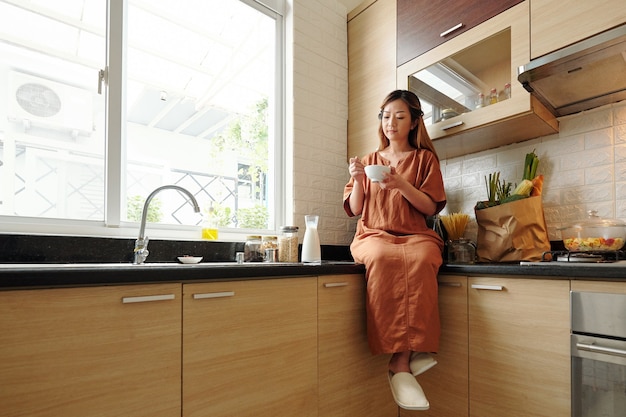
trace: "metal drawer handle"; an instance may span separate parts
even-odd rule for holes
[[[504,286],[500,285],[492,285],[476,284],[472,284],[471,287],[472,289],[483,290],[499,291],[503,291],[504,290]]]
[[[138,303],[158,301],[172,300],[175,299],[175,294],[164,294],[160,295],[142,296],[122,297],[122,304]]]
[[[343,287],[348,286],[348,283],[346,282],[334,282],[332,283],[324,283],[324,287],[327,288],[339,287]]]
[[[193,299],[205,299],[218,298],[231,297],[235,295],[235,291],[225,291],[225,292],[203,293],[193,294]]]
[[[600,353],[617,356],[626,357],[626,350],[618,349],[608,347],[593,345],[595,344],[576,343],[577,350],[582,350],[591,352]]]
[[[440,32],[440,37],[444,37],[453,32],[463,27],[464,26],[463,23],[460,23],[456,25],[445,31],[441,33]]]
[[[463,285],[459,282],[439,282],[438,285],[444,287],[442,286],[449,287],[460,287]]]
[[[462,121],[457,121],[457,122],[444,126],[441,127],[441,130],[446,130],[463,125],[464,122]]]

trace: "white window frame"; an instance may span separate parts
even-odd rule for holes
[[[106,115],[105,188],[105,222],[16,216],[0,216],[1,232],[8,233],[115,237],[136,238],[139,227],[138,222],[125,222],[121,220],[125,204],[122,200],[121,190],[125,187],[123,176],[125,116],[124,79],[125,44],[123,34],[127,32],[127,5],[125,0],[107,0],[107,52],[105,72]],[[274,213],[274,228],[269,230],[232,229],[220,230],[219,241],[244,241],[247,234],[266,233],[276,233],[280,226],[291,221],[287,217],[288,199],[293,197],[292,192],[287,189],[286,173],[285,86],[285,0],[238,0],[276,18],[276,45],[275,104],[273,126],[270,126],[270,135],[275,138],[271,143],[269,156],[270,160],[268,176],[274,185],[274,194],[269,213]],[[178,225],[148,224],[149,234],[152,239],[200,239],[199,225]]]

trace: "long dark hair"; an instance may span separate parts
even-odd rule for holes
[[[409,133],[408,140],[411,147],[418,149],[426,149],[432,152],[438,160],[439,159],[432,141],[429,136],[424,123],[420,100],[413,92],[406,90],[395,90],[388,94],[381,105],[378,117],[382,121],[382,113],[385,106],[391,102],[399,99],[406,103],[409,109],[411,117],[411,124],[417,121],[416,125]],[[378,131],[379,139],[378,151],[385,149],[389,144],[389,139],[385,136],[382,124],[380,122]]]

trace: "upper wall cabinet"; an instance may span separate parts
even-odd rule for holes
[[[349,91],[348,122],[348,142],[347,157],[360,156],[375,151],[378,145],[378,131],[379,121],[377,117],[382,102],[386,95],[396,88],[396,66],[395,59],[396,47],[395,14],[396,0],[377,0],[363,3],[348,15],[348,69]]]
[[[443,43],[517,4],[522,0],[465,0],[443,1],[421,0],[397,0],[397,65],[399,66]]]
[[[560,0],[530,0],[530,24],[531,48],[531,58],[533,59],[562,48],[626,22],[626,8],[623,0],[607,0],[564,2]]]
[[[397,68],[397,87],[415,92],[421,100],[425,123],[439,155],[443,159],[464,155],[558,132],[558,122],[552,114],[517,82],[517,68],[530,60],[529,14],[529,6],[527,1],[510,8],[485,22],[422,54]]]

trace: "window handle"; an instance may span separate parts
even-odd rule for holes
[[[98,72],[98,94],[102,94],[102,86],[105,81],[106,83],[106,73],[104,69],[100,69]]]

